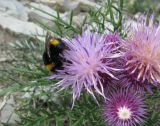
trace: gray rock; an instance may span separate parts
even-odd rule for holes
[[[56,16],[57,15],[56,11],[55,11],[49,7],[45,5],[36,3],[31,2],[33,3],[28,4],[33,8],[31,8],[29,13],[35,13],[33,14],[38,15],[42,18],[49,19],[47,20],[51,20],[54,18],[51,16],[49,16],[48,14],[53,15]],[[47,13],[49,13],[47,14],[46,15],[45,13],[38,10],[36,10],[39,9],[46,12]],[[38,8],[36,9],[34,8]]]
[[[76,14],[78,13],[82,10],[85,11],[89,11],[91,7],[92,8],[100,8],[100,4],[99,6],[97,3],[96,4],[94,0],[38,0],[41,2],[48,5],[49,6],[53,7],[57,5],[58,6],[59,6],[60,11],[65,12],[63,11],[68,11],[73,10],[75,14],[76,12]]]
[[[21,20],[26,21],[28,20],[28,15],[27,10],[24,6],[24,5],[19,2],[15,0],[0,0],[0,10],[2,13],[1,12],[1,16],[3,12],[3,15],[9,15],[17,18]]]
[[[6,101],[3,101],[5,102],[3,106],[3,108],[1,108],[0,115],[0,122],[10,124],[15,124],[17,120],[18,122],[20,120],[18,116],[15,112],[14,110],[15,108],[15,102],[13,98],[13,96],[11,96],[10,99],[3,99]],[[3,102],[1,102],[2,105],[3,103]]]
[[[79,13],[80,12],[80,8],[79,4],[80,4],[79,0],[64,0],[63,5],[64,10],[67,11],[73,10],[75,15],[75,13]]]
[[[0,12],[1,17],[0,15],[0,26],[1,28],[10,32],[17,35],[23,35],[33,37],[38,34],[41,35],[42,35],[46,34],[44,30],[42,28],[35,24],[31,22],[22,21],[15,18],[7,15],[2,15]],[[38,38],[41,39],[45,39],[43,38]]]
[[[32,7],[29,11],[29,20],[32,21],[38,21],[42,23],[49,25],[47,26],[52,26],[53,28],[54,23],[53,25],[54,16],[57,16],[57,12],[49,7],[45,5],[36,3],[31,2],[33,3],[28,4]],[[66,20],[66,16],[64,14],[60,14],[60,18],[61,16],[64,20],[64,17]],[[40,9],[40,10],[35,9],[37,8]],[[43,10],[45,12],[42,12]],[[41,9],[42,11],[40,11]]]
[[[80,4],[80,7],[85,10],[88,11],[90,11],[88,10],[92,8],[99,9],[102,7],[100,5],[94,2],[88,1],[90,0],[79,0]]]
[[[77,25],[75,26],[79,26],[77,27],[81,26],[84,20],[87,15],[87,13],[80,13],[75,16],[73,16],[73,23]]]
[[[86,11],[86,12],[93,8],[95,8],[99,9],[101,6],[94,2],[87,0],[64,0],[63,4],[63,8],[66,10],[75,10],[73,11],[79,13],[81,11]]]

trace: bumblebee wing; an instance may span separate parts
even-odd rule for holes
[[[45,40],[45,50],[49,57],[50,57],[50,48],[49,50],[50,46],[50,41],[52,38],[51,33],[49,32],[47,32]]]
[[[47,52],[48,48],[47,50],[49,43],[50,39],[49,41],[50,36],[49,38],[50,34],[48,31],[45,38],[45,48]]]

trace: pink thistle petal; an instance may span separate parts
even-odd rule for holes
[[[156,82],[160,83],[160,25],[157,25],[159,26],[153,24],[153,21],[154,19],[152,15],[149,21],[149,25],[146,25],[147,19],[147,17],[145,20],[141,20],[137,23],[137,27],[132,28],[131,32],[132,34],[133,35],[129,37],[124,44],[124,49],[126,50],[125,57],[127,62],[126,65],[126,70],[128,71],[135,76],[137,80],[143,82],[147,81],[151,83],[155,83]]]

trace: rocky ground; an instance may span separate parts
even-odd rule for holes
[[[46,33],[47,32],[43,29],[38,25],[37,26],[36,20],[51,25],[53,25],[52,19],[53,18],[48,15],[36,10],[35,8],[37,8],[45,11],[50,14],[55,15],[57,15],[56,11],[57,7],[60,12],[60,16],[67,20],[69,16],[71,10],[74,10],[74,19],[73,17],[74,22],[78,24],[79,23],[81,18],[85,13],[85,12],[89,11],[89,8],[92,7],[100,8],[100,5],[97,3],[101,1],[99,0],[0,0],[0,70],[4,68],[4,67],[8,67],[14,60],[14,56],[12,56],[12,52],[9,49],[9,45],[10,43],[14,43],[17,41],[25,40],[25,38],[34,38],[37,34],[43,37],[38,37],[38,39],[43,40]],[[0,99],[0,126],[4,123],[4,124],[7,123],[11,125],[15,124],[18,119],[19,121],[18,117],[14,111],[15,105],[16,107],[16,102],[13,96],[6,96]],[[2,82],[4,81],[0,81],[0,88],[1,88],[7,85]]]
[[[14,0],[0,0],[0,38],[1,38],[0,42],[1,46],[4,46],[10,42],[14,42],[22,38],[28,37],[32,37],[37,34],[41,35],[45,35],[45,31],[39,26],[35,23],[35,19],[36,20],[52,25],[52,21],[50,21],[54,18],[49,16],[48,15],[38,11],[33,7],[46,11],[50,14],[55,15],[57,14],[55,10],[54,9],[58,8],[58,9],[61,13],[60,12],[60,16],[66,19],[68,18],[70,10],[74,10],[74,12],[75,16],[74,15],[75,22],[77,19],[77,24],[79,21],[76,17],[79,16],[82,11],[84,12],[89,10],[89,7],[95,7],[99,8],[100,6],[94,2],[96,1],[94,0],[89,0],[91,1],[85,0],[18,0],[20,1]],[[4,48],[1,48],[0,53],[4,55],[0,55],[0,62],[7,60],[7,58],[4,51],[3,52]],[[45,39],[43,38],[38,38],[41,39]]]

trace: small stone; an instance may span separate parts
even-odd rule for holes
[[[31,98],[31,97],[33,93],[34,92],[31,93],[27,92],[21,97],[24,98],[29,98],[27,99]]]
[[[2,59],[0,56],[0,62],[4,62],[8,60],[7,59],[6,57],[2,57]]]
[[[13,96],[11,96],[10,99],[7,100],[4,106],[0,112],[0,116],[1,114],[0,118],[0,122],[10,124],[15,124],[17,120],[18,122],[20,120],[18,116],[15,112],[14,110],[15,108],[14,109],[15,105],[15,102]]]
[[[28,19],[28,14],[26,9],[24,5],[19,2],[15,0],[0,0],[0,10],[3,14],[4,15],[9,15],[17,18],[18,19],[25,21],[29,20]]]

